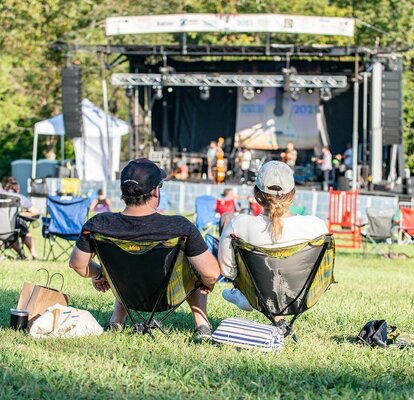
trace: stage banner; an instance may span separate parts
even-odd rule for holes
[[[296,101],[292,100],[289,93],[283,93],[280,88],[263,88],[262,92],[255,95],[253,99],[248,101],[243,96],[241,87],[238,92],[238,98],[235,143],[235,147],[246,147],[250,149],[265,150],[276,150],[280,148],[285,148],[288,141],[294,142],[295,146],[300,149],[311,149],[321,144],[317,121],[317,114],[319,110],[319,90],[314,90],[311,94],[304,90],[300,92],[300,98]]]
[[[301,34],[336,35],[352,37],[354,33],[354,18],[311,16],[266,14],[172,14],[167,15],[133,16],[111,17],[107,18],[105,27],[107,36],[115,35],[130,34],[167,33],[182,32],[275,32]]]

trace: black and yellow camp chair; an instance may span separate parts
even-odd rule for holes
[[[252,307],[262,313],[276,326],[275,316],[294,316],[286,326],[288,335],[291,331],[293,324],[299,315],[313,306],[334,281],[333,275],[335,252],[335,243],[332,235],[324,235],[300,244],[282,248],[266,248],[253,246],[234,236],[231,241],[235,254],[238,271],[234,284],[244,295]]]
[[[151,330],[157,328],[166,334],[162,324],[186,299],[203,285],[185,256],[184,249],[186,237],[178,237],[163,241],[141,242],[122,240],[109,237],[96,233],[90,233],[90,237],[95,252],[99,259],[104,273],[114,294],[124,307],[135,328],[136,332],[153,335]],[[159,320],[154,319],[156,312],[166,312]],[[137,323],[131,311],[135,312],[142,322]],[[146,318],[143,314],[144,312],[150,313]]]

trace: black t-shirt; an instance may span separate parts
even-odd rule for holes
[[[84,224],[81,234],[76,243],[77,248],[88,253],[92,253],[88,232],[100,233],[106,236],[120,239],[138,241],[160,241],[169,239],[180,236],[186,236],[187,238],[185,249],[186,256],[193,257],[204,253],[208,248],[200,233],[194,225],[188,220],[181,216],[169,216],[156,213],[145,216],[128,216],[118,213],[105,212],[94,216]]]

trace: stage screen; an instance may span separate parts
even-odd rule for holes
[[[320,100],[319,91],[315,90],[311,93],[301,89],[299,100],[295,101],[291,99],[290,93],[285,93],[279,88],[263,88],[262,93],[255,93],[253,100],[246,100],[243,96],[243,91],[241,87],[238,91],[238,96],[235,143],[235,147],[246,147],[250,149],[265,150],[276,150],[280,148],[285,148],[288,141],[292,141],[298,149],[311,149],[320,145],[320,137],[316,119]]]

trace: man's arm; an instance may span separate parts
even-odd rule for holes
[[[199,255],[187,258],[195,268],[200,275],[203,284],[208,287],[212,288],[216,282],[219,275],[220,271],[216,258],[211,254],[209,250],[207,250]]]
[[[108,282],[104,277],[98,277],[102,273],[102,268],[93,260],[94,254],[85,252],[81,250],[75,246],[74,250],[72,252],[71,257],[69,263],[69,267],[73,269],[77,273],[81,276],[87,278],[92,278],[92,283],[95,289],[99,291],[105,292],[110,288]],[[97,277],[100,279],[95,279]]]
[[[75,248],[73,249],[69,263],[70,268],[71,268],[81,276],[86,278],[88,277],[92,278],[96,276],[101,272],[101,268],[96,262],[92,261],[94,254],[85,252],[81,250],[75,246]]]

